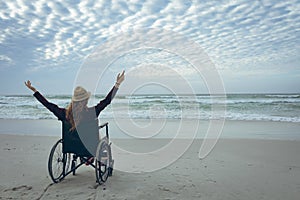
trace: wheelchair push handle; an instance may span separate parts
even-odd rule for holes
[[[102,127],[108,126],[108,122],[106,122],[102,124],[99,126],[99,129],[104,128]]]
[[[106,131],[106,136],[109,140],[108,127],[108,122],[106,122],[102,124],[99,126],[99,130],[100,129],[105,127]]]

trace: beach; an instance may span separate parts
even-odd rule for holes
[[[199,149],[203,141],[200,136],[193,140],[191,145],[177,160],[162,168],[152,172],[130,173],[115,169],[113,174],[104,185],[97,185],[94,169],[88,166],[80,167],[76,176],[70,175],[58,184],[53,184],[48,174],[47,167],[49,153],[51,148],[60,136],[46,134],[42,136],[34,132],[32,136],[28,132],[44,127],[44,132],[60,131],[59,122],[54,120],[0,120],[1,128],[0,141],[1,145],[0,154],[1,163],[0,168],[1,175],[0,188],[0,199],[296,199],[300,197],[300,158],[299,154],[300,140],[292,136],[297,135],[300,125],[299,123],[270,122],[253,122],[237,121],[225,122],[223,132],[214,149],[203,160],[198,157]],[[117,138],[112,137],[112,143],[140,151],[145,151],[151,146],[165,143],[168,138],[144,139]],[[235,133],[251,131],[258,134],[254,137]],[[177,138],[178,143],[184,143],[185,139]],[[113,150],[113,156],[116,158],[121,157]],[[275,137],[279,135],[288,135],[291,137]],[[267,134],[272,132],[276,133],[272,137]],[[12,129],[8,129],[12,124],[16,124]],[[205,121],[199,124],[204,125]]]
[[[300,0],[282,1],[260,0],[186,1],[182,0],[168,1],[135,0],[131,1],[45,1],[2,0],[0,4],[0,80],[0,200],[230,200],[300,200],[300,36]],[[107,180],[102,177],[103,173],[110,175],[113,164],[113,173]],[[98,133],[95,122],[102,128]]]

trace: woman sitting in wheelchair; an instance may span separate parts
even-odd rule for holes
[[[40,92],[36,90],[36,88],[32,86],[31,82],[28,80],[25,84],[28,88],[34,92],[33,96],[49,110],[60,120],[63,122],[68,122],[69,131],[71,132],[75,130],[79,125],[85,121],[88,121],[92,119],[97,119],[100,113],[106,106],[110,104],[116,93],[120,85],[124,81],[125,75],[124,71],[118,74],[117,77],[116,83],[104,99],[102,100],[96,105],[92,107],[86,107],[91,94],[82,87],[80,86],[76,87],[73,94],[71,102],[67,108],[60,108],[55,104],[47,101],[47,100]],[[93,155],[88,160],[87,164],[93,163]]]

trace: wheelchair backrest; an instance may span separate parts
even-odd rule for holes
[[[63,148],[63,152],[66,153],[74,153],[78,155],[79,156],[88,156],[86,157],[95,156],[96,152],[99,141],[98,119],[94,119],[92,120],[87,120],[80,122],[81,123],[76,126],[76,129],[72,130],[71,129],[71,124],[67,121],[62,121],[62,128]]]

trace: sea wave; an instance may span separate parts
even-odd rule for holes
[[[112,118],[116,117],[121,118],[148,119],[152,118],[163,119],[199,119],[208,120],[217,118],[229,120],[242,120],[273,121],[300,122],[300,94],[295,94],[229,94],[225,98],[221,96],[199,95],[131,95],[118,96],[113,100],[112,105],[108,107],[101,113],[100,117],[108,118]],[[7,96],[0,96],[0,119],[55,119],[54,115],[46,109],[31,95],[11,95]],[[65,107],[69,106],[71,95],[47,95],[46,98],[60,107]],[[226,112],[218,116],[212,112],[213,105],[226,105]],[[92,105],[105,97],[97,94],[93,100]]]
[[[270,95],[265,95],[266,97],[275,98],[300,98],[300,95],[296,94],[268,94]]]

